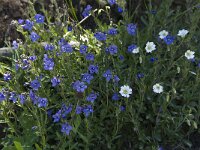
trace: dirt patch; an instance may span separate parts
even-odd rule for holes
[[[11,24],[12,20],[15,20],[24,17],[26,15],[26,11],[28,4],[28,0],[0,0],[0,47],[3,47],[5,45],[4,41],[5,39],[12,40],[16,39],[19,36],[15,29],[15,27]]]

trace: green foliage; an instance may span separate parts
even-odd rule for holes
[[[3,81],[2,93],[6,96],[6,100],[1,100],[1,122],[7,125],[5,129],[6,137],[2,140],[3,150],[15,149],[19,150],[64,149],[150,149],[155,150],[159,147],[169,147],[172,149],[188,149],[192,148],[192,144],[189,138],[190,134],[197,131],[199,125],[200,103],[199,99],[200,79],[199,58],[200,60],[198,38],[200,38],[199,27],[200,16],[198,15],[200,10],[195,3],[187,2],[184,8],[171,9],[173,1],[162,1],[159,7],[150,4],[152,2],[146,4],[146,9],[138,22],[136,34],[133,36],[127,33],[127,26],[137,13],[132,10],[122,13],[123,20],[115,24],[111,20],[110,24],[106,24],[99,19],[99,15],[103,12],[107,14],[110,19],[111,8],[107,5],[104,9],[92,11],[91,15],[98,27],[95,31],[83,29],[80,22],[75,25],[68,20],[62,18],[62,14],[58,15],[55,22],[52,22],[53,18],[43,9],[46,22],[38,24],[32,15],[30,20],[34,21],[33,31],[24,30],[22,26],[18,24],[17,30],[22,33],[25,39],[14,52],[13,56],[12,67],[1,63],[0,73],[4,75],[7,71],[11,73],[11,78],[8,82]],[[99,66],[98,74],[93,74],[94,77],[83,92],[77,92],[73,84],[76,80],[81,80],[82,74],[88,72],[88,67],[91,63]],[[116,27],[118,34],[114,36],[107,34],[107,41],[98,41],[93,34],[99,31],[106,33],[112,27]],[[161,39],[158,40],[158,33],[163,30],[167,30],[172,35],[176,37],[172,44],[167,44]],[[60,109],[61,111],[64,103],[68,107],[72,106],[72,110],[66,116],[62,117],[57,122],[53,117]],[[95,58],[93,61],[88,61],[84,55],[80,53],[80,44],[84,44],[88,46],[88,53],[94,54]],[[73,53],[61,52],[62,46],[58,43],[62,38],[73,47]],[[123,85],[127,85],[134,91],[129,97],[124,97],[118,93]],[[39,89],[33,90],[37,97],[35,104],[33,99],[30,95],[30,90],[34,88],[31,82],[36,79],[41,83]],[[91,104],[93,111],[87,116],[84,112],[77,114],[76,110],[77,106],[82,106],[83,109]],[[151,53],[146,53],[145,46],[148,41],[153,41],[156,45],[156,50]],[[69,134],[61,133],[61,126],[67,122],[73,128]],[[113,55],[108,53],[105,49],[114,43],[118,48],[117,53]],[[195,60],[193,62],[185,57],[185,52],[189,49],[195,52]],[[46,54],[54,63],[53,69],[45,69],[45,64]],[[136,44],[139,49],[139,53],[135,54],[127,51],[128,47],[132,44]],[[108,68],[112,71],[112,78],[109,82],[102,76]],[[160,93],[153,92],[153,86],[157,83],[163,86],[163,91]],[[177,36],[178,31],[184,28],[189,31],[185,38]],[[93,92],[97,95],[97,99],[92,102],[87,100],[87,96]],[[36,32],[40,36],[38,40],[34,42],[30,37],[32,31]],[[75,9],[73,10],[71,1],[67,1],[67,5],[71,7],[70,12],[73,18],[76,18]],[[56,86],[52,86],[51,79],[54,77],[60,78],[60,83]],[[40,97],[48,99],[48,104],[41,107],[39,104]],[[45,44],[52,44],[55,48],[52,50],[45,50]],[[119,100],[112,100],[112,96],[115,92],[119,94]],[[24,94],[26,98],[24,104],[20,100],[19,94]],[[15,92],[17,100],[10,99],[10,92]],[[117,84],[113,78],[116,74],[120,80]],[[30,60],[30,56],[37,56],[35,61]],[[144,77],[138,77],[138,73],[144,74]],[[152,14],[152,10],[157,10],[156,14]],[[73,30],[67,31],[71,25]],[[17,70],[15,67],[16,64],[20,66]],[[124,60],[118,58],[122,55]],[[123,105],[126,110],[121,110]],[[31,11],[36,12],[32,7]],[[152,63],[152,58],[156,59]]]

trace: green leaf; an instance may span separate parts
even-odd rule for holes
[[[197,123],[194,121],[193,120],[193,125],[196,130],[198,127]]]
[[[20,142],[14,141],[15,148],[18,150],[24,150]]]
[[[35,144],[36,150],[42,150],[42,147],[41,149],[37,143]]]

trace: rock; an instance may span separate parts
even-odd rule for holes
[[[16,19],[22,18],[26,16],[26,11],[28,4],[26,0],[0,0],[0,47],[1,47],[5,46],[4,42],[7,38],[9,40],[13,40],[19,37],[19,35],[16,31],[14,26],[11,24],[12,20],[18,20]],[[9,39],[8,38],[9,36]]]

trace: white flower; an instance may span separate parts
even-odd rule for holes
[[[146,47],[145,48],[147,53],[151,53],[152,51],[156,50],[156,46],[153,42],[149,42],[149,40],[146,44]]]
[[[160,39],[164,39],[168,34],[168,31],[164,30],[163,30],[159,32],[159,37]]]
[[[183,38],[189,33],[189,31],[184,29],[181,30],[180,29],[177,35]]]
[[[157,83],[158,84],[153,85],[153,92],[156,93],[162,93],[163,91],[163,86],[161,86],[161,85]]]
[[[194,58],[195,56],[194,57],[195,52],[193,51],[187,50],[185,53],[185,57],[189,60]]]
[[[137,54],[135,53],[139,53],[139,47],[138,47],[134,49],[133,48],[132,53]]]
[[[77,46],[77,47],[81,44],[77,41],[71,41],[68,43],[72,46]]]
[[[85,35],[81,36],[83,35],[80,35],[80,40],[82,40],[84,42],[88,42],[89,40],[87,36]]]
[[[119,92],[123,97],[125,97],[129,98],[130,96],[131,93],[132,95],[132,89],[127,85],[123,85],[125,86],[121,86],[121,88]]]

